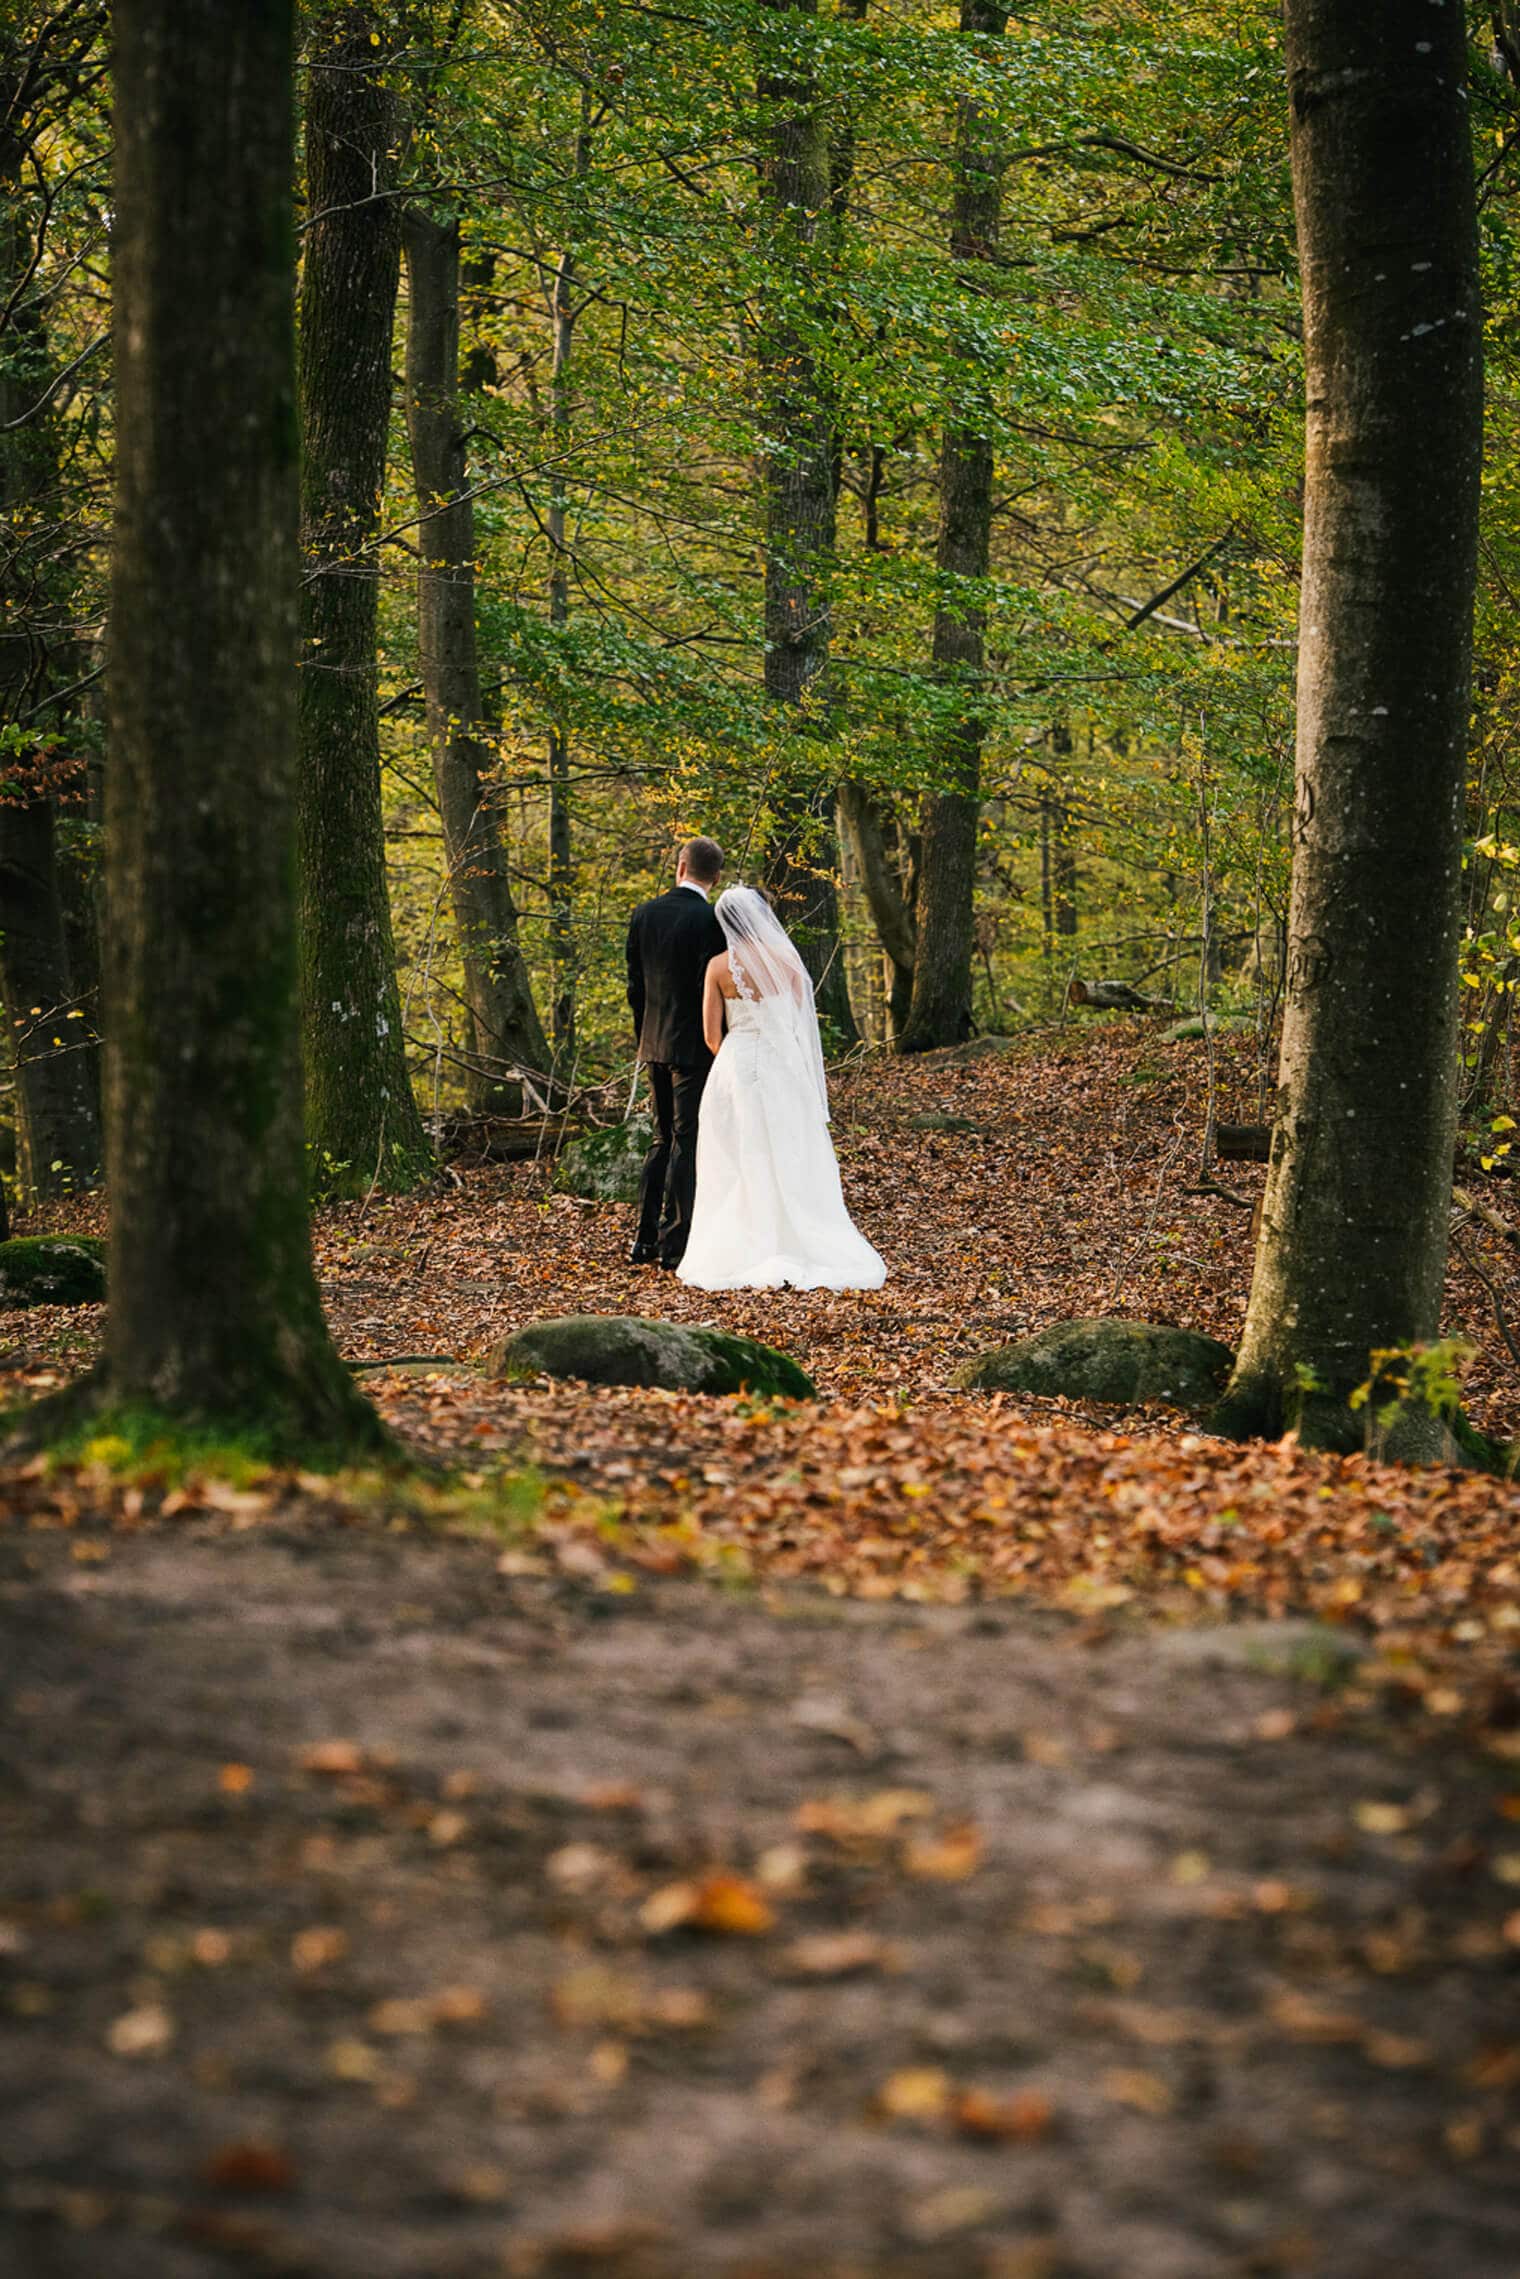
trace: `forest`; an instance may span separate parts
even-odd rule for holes
[[[33,2279],[208,2279],[221,2271],[437,2279],[1507,2279],[1518,2268],[1520,1471],[1520,835],[1519,8],[1494,0],[237,0],[0,0],[0,2105],[0,2264]],[[681,1277],[683,1147],[701,1221],[720,1108],[753,1062],[762,1015],[735,964],[703,1117],[671,1102],[629,921],[687,885],[739,958],[723,888],[756,887],[794,947],[828,1074],[820,1150],[883,1281]]]

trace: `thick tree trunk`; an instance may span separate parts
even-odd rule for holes
[[[1346,1397],[1369,1376],[1370,1353],[1432,1338],[1438,1329],[1446,1254],[1457,1071],[1456,996],[1463,804],[1482,415],[1482,333],[1462,10],[1394,0],[1370,11],[1349,0],[1287,0],[1294,186],[1305,306],[1308,450],[1289,965],[1276,1123],[1245,1337],[1218,1420],[1223,1429],[1271,1431],[1290,1421],[1314,1444],[1349,1445],[1361,1437]],[[1434,1453],[1440,1434],[1414,1418],[1401,1452]]]
[[[336,1190],[404,1189],[426,1173],[431,1159],[407,1069],[385,864],[377,707],[378,530],[390,416],[392,339],[401,235],[394,188],[398,109],[380,71],[372,7],[344,5],[318,12],[309,60],[306,141],[308,213],[300,308],[303,536],[306,556],[300,707],[302,761],[298,805],[308,1136],[316,1186]]]
[[[8,759],[0,786],[0,994],[17,1063],[19,1186],[27,1199],[93,1184],[100,1174],[102,1148],[93,1047],[94,1007],[81,1004],[70,964],[58,865],[53,797],[40,779],[56,774],[58,758],[45,739],[67,735],[70,722],[57,705],[37,710],[74,678],[71,581],[56,563],[56,536],[63,517],[55,425],[44,399],[51,373],[48,337],[38,301],[24,295],[0,338],[0,665],[0,724],[34,724],[40,738]],[[25,143],[18,124],[0,128],[0,301],[10,303],[33,250],[36,215],[24,193]],[[17,123],[22,109],[20,67],[0,60],[0,120]]]
[[[917,907],[918,948],[911,1005],[899,1049],[908,1054],[962,1041],[972,1030],[973,909],[983,727],[979,706],[985,659],[985,608],[979,591],[988,574],[994,474],[989,407],[977,382],[962,418],[946,429],[941,451],[941,504],[936,556],[939,586],[932,649],[937,676],[963,695],[936,757],[936,774],[944,787],[924,800],[921,825],[922,850]],[[973,95],[962,95],[958,105],[952,253],[964,290],[973,290],[982,267],[996,255],[1001,205],[1001,173],[982,107]],[[960,0],[961,34],[988,38],[1002,35],[1009,11],[1003,0]]]
[[[112,566],[111,762],[108,786],[107,1103],[111,1304],[95,1400],[256,1435],[288,1452],[378,1443],[382,1432],[336,1356],[323,1321],[310,1255],[302,1142],[292,817],[296,724],[297,454],[291,300],[292,26],[288,0],[228,9],[218,0],[116,0],[116,138],[113,241],[117,504]]]
[[[857,1040],[840,946],[833,786],[824,782],[829,727],[824,684],[831,637],[829,586],[836,531],[837,441],[830,402],[811,346],[797,320],[797,305],[813,288],[820,230],[827,227],[831,189],[831,152],[810,63],[800,55],[797,40],[817,12],[817,0],[764,0],[763,28],[775,47],[759,78],[761,203],[776,283],[762,317],[760,355],[765,436],[762,466],[765,526],[764,685],[767,698],[795,721],[798,745],[817,739],[819,764],[800,763],[779,800],[766,868],[767,882],[814,980],[819,1010],[835,1047]]]
[[[473,1111],[501,1112],[513,1105],[512,1066],[544,1070],[549,1057],[520,943],[502,823],[485,780],[493,759],[485,734],[477,654],[474,519],[458,400],[459,314],[459,236],[457,220],[441,222],[414,208],[404,222],[409,291],[406,375],[407,412],[419,512],[418,627],[428,729],[477,1067],[466,1073],[467,1098]]]

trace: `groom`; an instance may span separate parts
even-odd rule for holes
[[[630,1262],[673,1270],[686,1249],[695,1195],[697,1122],[701,1097],[712,1061],[703,1036],[702,1007],[707,964],[726,949],[725,937],[708,901],[722,871],[722,851],[712,839],[697,836],[680,848],[674,888],[634,910],[627,938],[628,998],[636,1027],[638,1056],[648,1069],[656,1131],[641,1177],[638,1227]]]

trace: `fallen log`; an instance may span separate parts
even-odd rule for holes
[[[1453,1203],[1460,1210],[1512,1245],[1520,1246],[1520,1230],[1462,1186],[1453,1185]]]
[[[1099,1010],[1130,1010],[1152,1012],[1176,1012],[1179,1008],[1173,1001],[1147,997],[1127,983],[1111,979],[1087,983],[1074,975],[1067,986],[1067,1005],[1087,1005]]]
[[[1242,1125],[1216,1124],[1214,1134],[1216,1160],[1223,1162],[1265,1162],[1270,1159],[1271,1125]]]
[[[558,1117],[514,1118],[461,1110],[439,1119],[436,1141],[439,1154],[448,1161],[505,1162],[551,1157],[586,1128],[583,1120]]]

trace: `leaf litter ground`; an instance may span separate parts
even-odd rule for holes
[[[818,1407],[487,1384],[477,1372],[410,1361],[367,1378],[397,1428],[479,1484],[449,1495],[302,1480],[126,1486],[101,1470],[11,1478],[0,1550],[7,1649],[0,2092],[15,2111],[0,2148],[6,2269],[161,2279],[233,2267],[332,2274],[775,2273],[1168,2279],[1227,2273],[1510,2275],[1520,2264],[1510,2177],[1520,2142],[1520,1712],[1514,1487],[1209,1441],[1181,1419],[955,1394],[953,1370],[982,1346],[1076,1313],[1119,1312],[1234,1336],[1248,1283],[1248,1212],[1196,1185],[1202,1060],[1128,1028],[1062,1037],[960,1065],[870,1067],[837,1088],[836,1122],[851,1205],[894,1269],[877,1296],[705,1298],[625,1265],[628,1213],[551,1196],[535,1168],[475,1171],[444,1196],[325,1215],[318,1256],[339,1340],[354,1359],[475,1354],[516,1322],[572,1309],[717,1320],[795,1353],[825,1394]],[[1452,1276],[1450,1322],[1482,1342],[1471,1406],[1491,1432],[1520,1426],[1489,1284],[1515,1310],[1514,1246],[1482,1226]],[[88,1357],[88,1319],[16,1315],[15,1382],[56,1379]],[[1221,1116],[1250,1117],[1252,1074],[1238,1044],[1221,1048]],[[911,1129],[924,1111],[968,1118],[976,1132]],[[529,1462],[536,1496],[496,1485]]]

